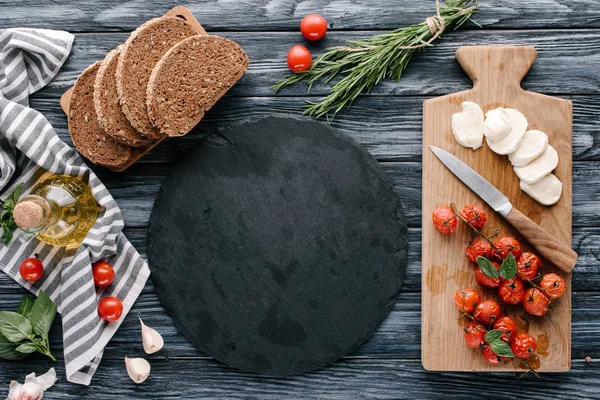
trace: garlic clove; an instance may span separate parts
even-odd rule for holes
[[[51,368],[48,372],[38,377],[33,373],[27,375],[23,384],[13,381],[10,382],[9,393],[7,400],[39,400],[43,399],[43,393],[53,385],[56,381],[56,374],[54,368]]]
[[[129,376],[137,385],[143,382],[148,378],[150,371],[150,365],[146,359],[140,358],[131,358],[125,357],[125,362],[126,368]]]
[[[148,354],[152,354],[162,349],[164,345],[164,341],[161,335],[155,330],[146,326],[139,317],[141,323],[142,331],[142,339],[144,351]]]

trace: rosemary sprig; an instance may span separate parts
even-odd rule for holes
[[[303,114],[318,118],[322,117],[333,118],[343,108],[350,107],[355,99],[363,92],[367,93],[382,80],[387,78],[399,80],[415,52],[424,47],[431,46],[430,41],[440,36],[443,30],[453,25],[455,29],[470,19],[473,14],[477,12],[479,6],[477,0],[447,0],[439,5],[439,20],[436,25],[440,32],[432,32],[426,21],[365,39],[348,42],[345,47],[332,47],[315,59],[310,69],[306,71],[289,75],[272,87],[276,93],[282,89],[299,81],[306,80],[308,84],[307,95],[315,83],[323,78],[327,85],[337,74],[345,74],[343,78],[332,85],[330,94],[316,102],[307,102]]]

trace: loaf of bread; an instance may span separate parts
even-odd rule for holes
[[[241,78],[248,66],[248,57],[241,47],[235,42],[216,36],[202,36],[198,35],[182,40],[171,48],[160,60],[154,68],[148,82],[146,95],[148,115],[152,124],[158,129],[161,135],[176,136],[186,135],[203,117],[205,112],[209,110],[225,92]]]
[[[83,72],[75,83],[69,104],[68,123],[69,131],[74,144],[80,153],[93,163],[109,168],[120,168],[128,162],[133,149],[116,141],[105,133],[99,124],[94,105],[94,83],[102,62],[98,61]]]
[[[161,135],[150,122],[147,111],[146,92],[148,81],[153,69],[163,55],[177,43],[186,38],[197,35],[192,26],[182,19],[171,17],[162,17],[148,21],[133,32],[126,42],[118,60],[116,72],[116,86],[123,112],[133,127],[145,137],[151,139],[159,139]]]
[[[120,143],[134,147],[139,147],[151,144],[153,140],[144,137],[132,127],[128,120],[123,113],[117,94],[115,74],[119,56],[121,52],[122,46],[120,46],[108,53],[100,67],[94,85],[94,105],[100,126],[107,134]]]

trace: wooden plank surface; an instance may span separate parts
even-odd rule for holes
[[[459,328],[470,322],[465,318],[457,323],[458,311],[451,300],[455,292],[464,288],[475,287],[484,299],[499,300],[495,290],[486,290],[476,283],[473,268],[464,255],[465,241],[472,240],[473,234],[461,225],[456,234],[444,236],[433,227],[430,216],[439,206],[453,202],[459,207],[472,203],[479,205],[489,215],[484,233],[490,235],[498,229],[501,236],[507,235],[515,237],[525,245],[528,238],[523,236],[447,169],[428,147],[436,146],[448,151],[470,166],[505,195],[516,209],[528,216],[563,244],[571,245],[572,196],[572,109],[569,101],[522,90],[520,82],[534,62],[536,55],[536,48],[525,46],[465,46],[457,50],[457,58],[474,83],[474,88],[425,101],[423,108],[423,137],[422,240],[422,342],[431,344],[422,347],[422,361],[425,369],[435,371],[512,371],[522,369],[516,361],[499,366],[488,365],[479,352],[468,351],[464,343],[464,332]],[[530,129],[537,129],[547,133],[550,145],[558,151],[559,163],[554,173],[563,183],[563,191],[558,203],[550,207],[543,206],[521,191],[518,177],[507,157],[494,153],[484,140],[483,146],[475,151],[458,144],[453,135],[451,125],[453,114],[461,111],[461,104],[466,101],[474,102],[483,109],[484,114],[498,107],[513,108],[525,114]],[[570,274],[562,272],[542,258],[545,272],[560,273],[565,279],[567,290],[563,297],[553,303],[554,307],[544,318],[530,318],[521,307],[503,307],[505,313],[526,327],[526,332],[538,339],[543,336],[549,338],[548,357],[540,359],[539,371],[567,371],[570,366],[571,333],[570,328],[571,317]],[[542,255],[529,244],[527,250]],[[464,351],[448,351],[463,346]]]
[[[509,397],[535,399],[596,398],[600,381],[598,325],[600,320],[600,216],[596,200],[600,198],[600,129],[596,116],[600,110],[600,80],[597,70],[600,52],[600,0],[496,0],[482,2],[482,12],[476,17],[484,29],[471,25],[443,37],[435,46],[417,55],[400,83],[385,80],[370,96],[359,99],[350,112],[341,113],[332,125],[361,142],[382,164],[397,188],[409,220],[409,263],[402,293],[390,315],[372,339],[343,361],[314,373],[283,379],[275,379],[232,371],[199,352],[175,330],[148,283],[134,309],[105,351],[104,359],[90,387],[71,385],[64,378],[64,365],[35,357],[22,363],[0,362],[0,395],[12,377],[20,379],[32,371],[43,372],[52,365],[58,369],[59,383],[44,396],[49,399],[93,398],[97,399],[174,398],[311,398],[504,399]],[[505,373],[482,374],[426,373],[420,365],[421,151],[421,107],[424,100],[470,87],[470,81],[453,57],[457,46],[476,44],[531,44],[539,50],[538,60],[522,84],[526,89],[563,97],[574,102],[573,175],[573,246],[581,255],[573,277],[572,370],[566,374],[546,374],[541,381],[528,377],[520,381]],[[285,55],[291,45],[305,43],[315,55],[328,46],[419,21],[431,13],[433,0],[328,0],[320,3],[312,0],[201,0],[186,4],[209,31],[240,42],[252,60],[248,74],[209,112],[199,128],[181,140],[167,140],[122,175],[95,168],[123,210],[126,234],[145,257],[146,225],[157,190],[179,156],[207,135],[228,124],[259,115],[298,115],[304,100],[313,100],[326,93],[326,86],[316,85],[310,97],[304,97],[306,88],[300,85],[287,89],[275,97],[269,87],[286,74]],[[43,112],[67,143],[72,144],[57,100],[84,68],[126,38],[129,32],[146,19],[162,14],[179,1],[104,1],[0,0],[0,27],[23,26],[63,29],[78,33],[69,59],[51,85],[35,95],[31,105]],[[145,385],[134,385],[125,374],[123,357],[142,355],[137,314],[165,334],[166,348],[151,357],[152,373]],[[319,12],[327,17],[332,27],[323,42],[307,44],[296,30],[301,16],[310,12]],[[23,290],[3,274],[0,278],[0,309],[15,308]],[[56,353],[61,353],[59,320],[55,322],[51,336]],[[590,364],[583,360],[588,354],[593,358]]]

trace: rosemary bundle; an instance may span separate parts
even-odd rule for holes
[[[421,23],[364,39],[348,42],[346,46],[329,48],[325,53],[315,59],[310,69],[303,72],[291,74],[272,87],[276,93],[283,88],[303,80],[307,80],[309,93],[314,83],[322,79],[328,84],[337,74],[346,75],[331,86],[331,93],[315,102],[307,102],[304,113],[315,118],[335,116],[343,108],[350,107],[354,100],[363,92],[367,93],[382,80],[388,78],[399,80],[415,52],[420,49],[429,46],[450,26],[457,28],[470,19],[478,9],[478,0],[447,0],[441,4],[436,0],[437,15],[429,17]]]

